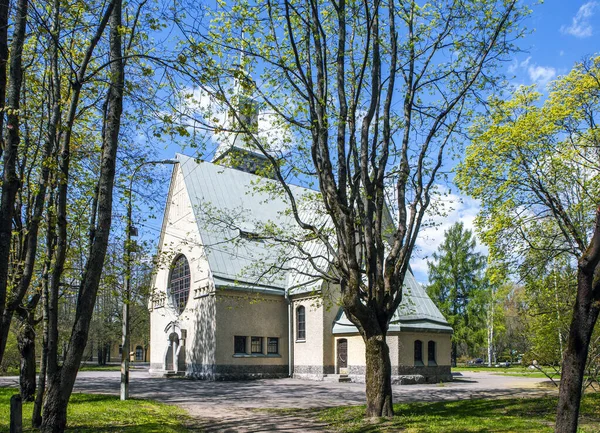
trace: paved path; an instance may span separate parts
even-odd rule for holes
[[[323,426],[297,415],[284,415],[256,409],[271,409],[296,408],[305,409],[364,404],[364,384],[319,382],[291,379],[216,382],[155,378],[144,371],[132,371],[130,393],[132,397],[152,399],[184,407],[198,420],[197,431],[251,433],[276,431],[297,432],[314,432],[325,431]],[[436,401],[479,398],[529,397],[554,394],[556,390],[538,386],[542,379],[499,376],[484,372],[464,372],[454,382],[442,384],[393,386],[394,402],[413,401]],[[119,395],[119,372],[81,372],[74,387],[76,391]],[[15,377],[0,377],[0,386],[16,385],[19,379]]]

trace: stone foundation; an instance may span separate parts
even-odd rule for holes
[[[188,364],[184,376],[193,379],[214,381],[227,380],[244,380],[278,378],[288,377],[288,365],[214,365]],[[451,366],[392,366],[392,385],[403,385],[446,382],[452,380]],[[293,377],[299,379],[319,381],[323,381],[325,375],[334,374],[335,366],[307,365],[294,366]],[[354,383],[365,383],[365,366],[348,366],[348,376]],[[164,375],[163,364],[153,364],[150,365],[150,374]]]
[[[249,380],[256,379],[283,378],[288,376],[288,365],[213,365],[187,364],[186,377],[194,379],[215,381],[228,380]]]
[[[435,383],[452,381],[451,366],[392,366],[392,376],[391,380],[393,385],[404,385],[428,383]],[[366,366],[350,366],[348,377],[351,377],[352,382],[365,383],[365,376]]]
[[[328,366],[316,365],[296,365],[293,369],[293,378],[309,380],[322,381],[324,376],[328,374],[334,374],[336,368],[332,365]]]

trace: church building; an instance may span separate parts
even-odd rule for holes
[[[264,240],[254,234],[256,225],[264,224],[285,227],[290,224],[289,203],[268,191],[278,187],[276,181],[264,176],[265,157],[249,149],[242,134],[233,134],[221,144],[212,163],[177,154],[178,163],[173,168],[158,249],[158,262],[150,304],[151,374],[174,374],[209,380],[292,377],[319,380],[331,378],[364,382],[365,368],[364,343],[356,328],[346,317],[336,301],[336,287],[317,279],[307,279],[302,261],[298,260],[287,266],[275,266],[276,254]],[[452,329],[409,270],[405,279],[403,300],[390,325],[387,338],[392,366],[393,383],[437,382],[451,379],[450,362]],[[245,100],[248,115],[241,119],[254,129],[258,125],[258,110],[251,100]],[[294,197],[310,196],[315,191],[292,185]]]

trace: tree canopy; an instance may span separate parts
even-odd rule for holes
[[[429,275],[429,284],[426,289],[429,295],[444,315],[454,330],[452,341],[452,359],[454,366],[460,350],[462,355],[473,354],[479,347],[483,346],[485,338],[485,310],[489,299],[488,286],[485,276],[486,257],[482,254],[475,251],[476,241],[471,231],[464,228],[463,222],[456,222],[444,234],[444,240],[432,257],[432,261],[428,261]]]
[[[577,266],[577,291],[567,345],[563,358],[561,388],[556,427],[557,432],[576,432],[583,376],[590,341],[600,308],[600,280],[596,277],[600,271],[600,133],[597,126],[600,109],[600,57],[596,56],[575,66],[571,72],[550,84],[548,97],[542,102],[542,95],[531,87],[520,87],[510,100],[492,100],[489,115],[479,117],[472,128],[473,139],[458,170],[457,181],[462,190],[481,201],[481,212],[476,223],[494,259],[501,261],[522,274],[527,274],[531,256],[547,267],[556,258],[563,258]]]

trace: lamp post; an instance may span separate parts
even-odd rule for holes
[[[179,161],[175,159],[163,159],[165,160],[146,161],[139,164],[135,167],[130,177],[129,186],[127,191],[128,195],[126,225],[126,239],[124,247],[125,255],[125,295],[123,303],[122,336],[121,369],[120,400],[127,400],[129,396],[129,364],[130,342],[129,327],[130,323],[130,308],[129,310],[131,295],[131,255],[132,251],[131,236],[137,236],[137,231],[132,223],[132,191],[133,181],[139,169],[146,165],[165,164],[177,164]]]

